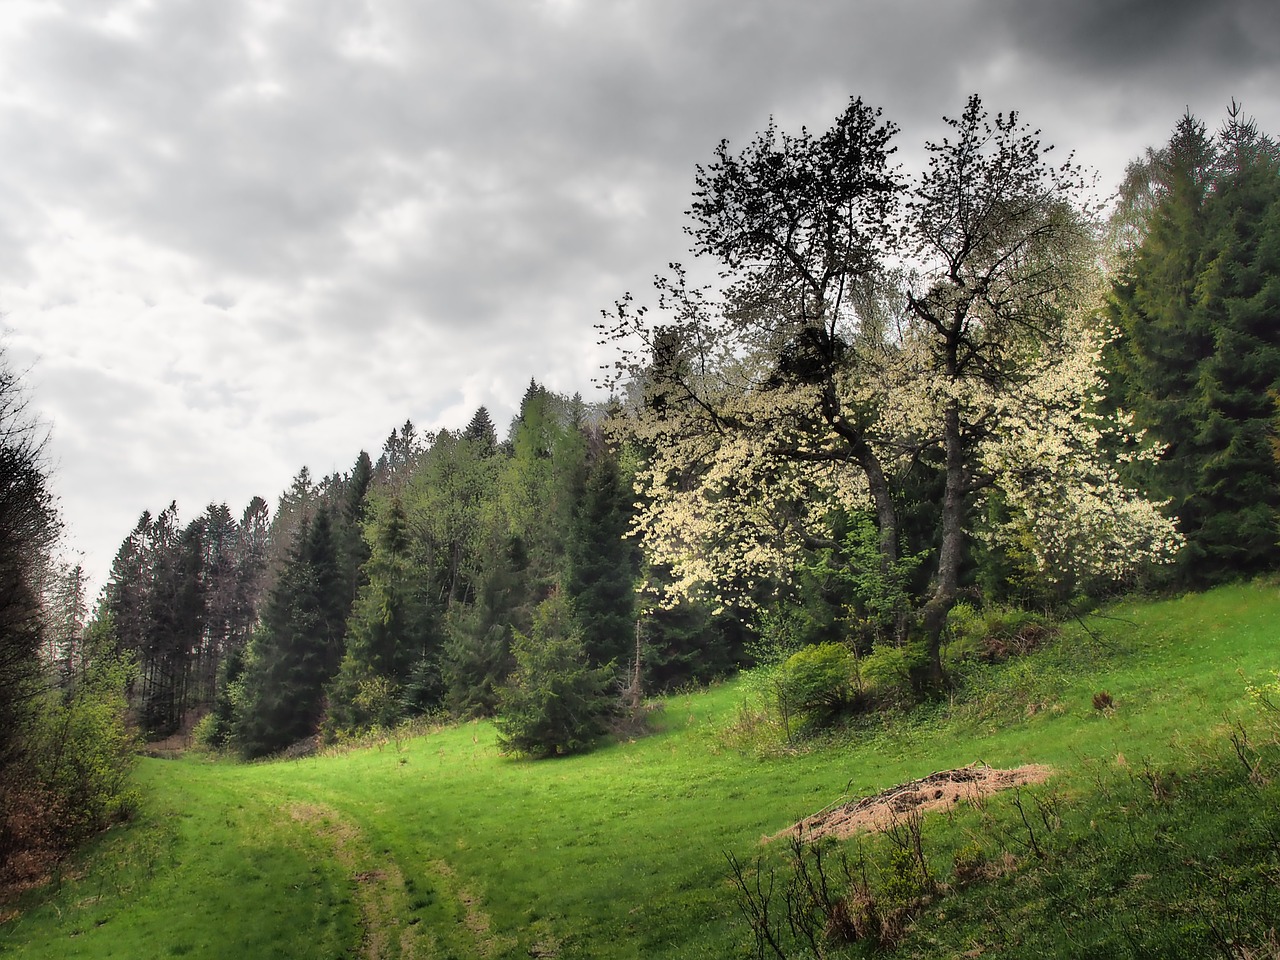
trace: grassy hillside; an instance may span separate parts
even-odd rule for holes
[[[1056,770],[1048,783],[926,818],[921,841],[931,874],[942,886],[916,913],[902,955],[1027,955],[1129,954],[1259,956],[1277,919],[1280,845],[1274,728],[1247,696],[1247,682],[1265,682],[1280,665],[1280,592],[1272,585],[1245,585],[1159,603],[1125,605],[1027,658],[973,674],[964,696],[891,724],[870,725],[798,752],[761,757],[725,736],[744,694],[741,682],[667,700],[651,736],[568,759],[530,763],[499,758],[489,724],[468,724],[335,756],[247,766],[196,759],[143,761],[138,775],[150,800],[138,821],[105,837],[86,859],[0,925],[0,949],[29,957],[749,957],[755,942],[730,879],[726,853],[783,884],[788,874],[785,844],[759,841],[835,801],[978,760],[1000,767],[1041,762]],[[892,844],[882,839],[846,847],[863,855],[882,906],[912,899]],[[1109,692],[1114,710],[1094,710],[1093,697]]]

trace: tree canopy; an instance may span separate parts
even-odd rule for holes
[[[633,397],[623,429],[649,452],[637,475],[646,500],[636,525],[651,555],[675,570],[669,595],[708,593],[719,602],[748,599],[763,582],[790,584],[808,552],[832,542],[841,517],[865,512],[874,518],[886,570],[899,559],[907,480],[922,471],[935,475],[940,497],[928,540],[929,576],[915,617],[902,625],[923,637],[935,675],[945,616],[954,602],[975,537],[1016,538],[1030,547],[1023,554],[1046,578],[1071,580],[1097,572],[1120,577],[1144,561],[1165,559],[1177,545],[1172,523],[1144,496],[1120,484],[1104,448],[1104,433],[1123,429],[1094,417],[1100,340],[1085,313],[1098,283],[1086,184],[1074,163],[1050,164],[1048,147],[1014,114],[991,116],[975,96],[941,142],[928,142],[929,168],[910,178],[888,164],[896,128],[855,99],[826,134],[780,135],[771,125],[738,155],[721,142],[713,165],[699,169],[690,226],[694,255],[712,257],[724,281],[719,291],[693,287],[680,267],[657,281],[659,321],[625,296],[603,330],[623,347],[614,386],[628,380]],[[979,527],[998,497],[1004,518]]]

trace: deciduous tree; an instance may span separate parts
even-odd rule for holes
[[[659,324],[624,297],[606,331],[639,349],[623,353],[616,369],[638,395],[627,427],[649,455],[638,475],[644,506],[636,522],[654,561],[671,565],[673,595],[702,592],[721,602],[750,600],[764,582],[788,583],[807,551],[833,542],[833,517],[867,511],[875,518],[881,563],[887,575],[897,564],[901,535],[896,491],[915,470],[938,470],[942,500],[930,550],[931,577],[909,624],[926,645],[933,681],[941,678],[940,645],[947,613],[955,601],[983,500],[996,491],[1017,504],[1017,521],[997,531],[1045,543],[1066,523],[1104,545],[1088,562],[1114,576],[1174,547],[1171,524],[1139,496],[1115,482],[1091,411],[1097,344],[1082,316],[1097,285],[1082,175],[1072,164],[1050,165],[1047,146],[1014,114],[993,116],[973,97],[942,141],[928,144],[929,168],[910,180],[889,164],[895,127],[856,99],[825,135],[781,135],[771,126],[739,155],[722,143],[710,168],[699,168],[690,227],[695,254],[713,257],[725,281],[719,292],[692,287],[680,267],[658,282]],[[1044,549],[1035,554],[1050,573],[1052,563],[1085,559],[1084,554]],[[1068,515],[1060,518],[1038,507],[1052,490]]]

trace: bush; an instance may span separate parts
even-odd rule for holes
[[[133,669],[132,663],[117,661],[95,667],[90,676],[63,699],[59,693],[41,715],[36,765],[38,782],[56,799],[60,811],[58,829],[69,844],[76,844],[93,833],[130,814],[137,800],[130,781],[137,740],[124,724],[127,703],[124,691]]]
[[[1019,608],[996,604],[978,610],[966,603],[956,603],[948,617],[948,628],[952,639],[948,658],[956,662],[970,659],[997,662],[1028,653],[1040,646],[1056,632],[1054,626],[1042,616]]]
[[[210,710],[192,728],[191,737],[193,744],[198,748],[205,750],[218,750],[224,742],[218,716]]]
[[[839,643],[823,643],[800,649],[783,663],[775,679],[778,709],[789,734],[793,718],[800,730],[819,729],[829,725],[854,707],[858,699],[855,683],[855,660],[848,648]]]
[[[405,712],[399,685],[389,678],[375,674],[369,666],[358,661],[348,653],[343,658],[337,675],[326,687],[327,709],[321,724],[321,734],[326,741],[344,741],[359,737],[363,733],[372,729],[393,727],[401,720]]]
[[[858,664],[861,687],[865,695],[886,707],[905,707],[915,701],[915,688],[913,680],[928,665],[928,656],[924,648],[918,644],[895,645],[881,644],[875,647],[870,654],[862,658]]]
[[[127,705],[124,690],[134,669],[130,662],[116,660],[93,665],[85,678],[69,691],[55,689],[44,694],[28,731],[23,759],[4,770],[0,793],[0,894],[42,881],[49,867],[65,852],[97,832],[131,814],[138,800],[131,776],[137,741],[124,722]]]

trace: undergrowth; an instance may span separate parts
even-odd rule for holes
[[[914,810],[897,815],[883,834],[845,843],[794,836],[785,851],[761,854],[749,865],[730,855],[730,876],[757,960],[885,955],[1080,957],[1220,957],[1232,960],[1280,957],[1280,674],[1275,682],[1247,686],[1257,710],[1228,722],[1225,729],[1164,759],[1117,757],[1107,765],[1084,758],[1068,781],[970,801],[927,822]]]

